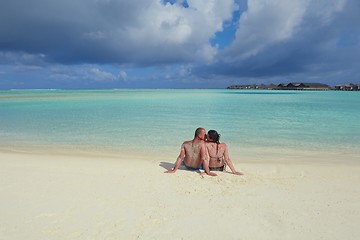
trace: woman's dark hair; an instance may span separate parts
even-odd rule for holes
[[[215,130],[209,130],[208,132],[208,136],[210,137],[212,141],[218,144],[220,144],[220,134]]]

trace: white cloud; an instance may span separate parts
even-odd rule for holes
[[[120,71],[119,74],[120,79],[124,80],[122,81],[127,81],[128,80],[128,76],[126,72],[124,71]]]
[[[344,8],[347,2],[347,0],[319,0],[315,1],[311,1],[311,3],[308,9],[308,16],[311,17],[315,18],[319,21],[320,25],[325,25],[331,23],[331,22],[336,15],[337,13],[341,12]]]
[[[148,52],[155,54],[157,53],[157,57],[161,56],[168,59],[173,59],[175,54],[180,61],[184,61],[203,60],[207,61],[211,60],[217,50],[212,48],[209,43],[209,39],[213,37],[217,31],[222,31],[223,22],[231,19],[235,5],[232,0],[213,0],[209,1],[197,0],[188,0],[189,8],[185,8],[178,4],[168,4],[164,5],[159,1],[154,1],[145,9],[140,12],[136,23],[122,30],[120,34],[123,40],[128,42],[127,46],[131,48],[133,47],[143,52],[145,58],[149,57]]]
[[[68,64],[91,63],[109,63],[141,65],[165,64],[169,62],[202,61],[210,61],[217,49],[212,50],[209,41],[217,31],[221,31],[224,21],[230,20],[236,5],[232,0],[187,0],[189,8],[185,8],[180,4],[164,4],[159,0],[139,0],[135,1],[121,0],[101,0],[55,1],[29,0],[25,3],[21,0],[13,0],[9,2],[0,1],[0,38],[2,42],[0,46],[0,51],[12,51],[36,54],[43,53],[53,62]]]
[[[92,79],[99,82],[104,82],[113,81],[117,79],[112,73],[104,71],[98,68],[95,67],[90,69],[83,75],[88,79]]]
[[[308,6],[310,0],[294,0],[290,1],[286,0],[248,0],[248,7],[247,11],[243,13],[240,19],[239,27],[236,33],[236,38],[232,45],[226,50],[225,54],[229,55],[232,61],[235,60],[240,60],[255,55],[270,45],[290,39],[301,22]]]
[[[99,86],[116,86],[123,84],[130,87],[138,81],[155,83],[165,79],[169,84],[178,81],[188,81],[189,86],[196,79],[209,82],[211,78],[218,78],[222,80],[245,78],[252,80],[258,78],[278,79],[290,76],[312,79],[317,76],[340,78],[341,73],[347,79],[359,79],[360,33],[358,25],[360,18],[360,5],[358,0],[248,0],[246,5],[243,0],[187,0],[188,8],[182,7],[183,0],[177,0],[175,4],[165,4],[160,0],[80,0],[74,1],[13,0],[0,2],[0,64],[3,79],[15,79],[19,76],[35,73],[33,79],[41,78],[43,82],[50,80],[55,83],[63,80],[67,83],[87,83]],[[231,33],[232,27],[237,26],[235,39],[224,51],[222,46],[211,46],[210,42],[218,31],[222,31],[225,23],[230,30],[221,36]],[[232,13],[238,8],[242,8],[239,22],[231,21]]]
[[[313,33],[319,28],[331,23],[335,16],[344,9],[347,0],[318,0],[314,1],[308,0],[294,0],[290,1],[286,0],[248,0],[248,10],[242,14],[236,34],[236,39],[232,44],[222,55],[225,61],[231,62],[240,61],[258,54],[276,44],[283,44],[297,37],[301,37],[301,33],[308,34],[306,31]]]
[[[360,30],[357,24],[360,19],[360,3],[356,0],[294,0],[290,1],[284,0],[249,0],[247,9],[241,14],[236,33],[236,38],[230,46],[216,56],[216,62],[208,66],[195,67],[193,72],[205,78],[234,79],[245,79],[262,81],[278,79],[296,79],[301,81],[318,79],[323,75],[323,81],[334,82],[332,83],[347,81],[359,82],[359,76],[358,72],[360,57]]]
[[[96,66],[92,65],[74,65],[70,66],[62,65],[50,66],[48,70],[50,73],[50,79],[58,81],[72,81],[95,82],[112,82],[117,80],[119,76],[117,76],[111,72],[103,70]]]
[[[45,55],[41,53],[35,54],[31,54],[24,52],[18,52],[4,51],[0,51],[0,64],[24,65],[34,65],[40,66],[45,65],[46,60],[46,56]]]

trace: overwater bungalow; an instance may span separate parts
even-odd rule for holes
[[[320,83],[301,83],[298,82],[294,83],[285,83],[287,84],[282,83],[278,85],[276,89],[279,90],[328,90],[331,88],[328,85]]]
[[[350,91],[359,91],[360,89],[360,84],[356,84],[348,83],[350,84],[345,84],[337,85],[335,86],[335,90]]]

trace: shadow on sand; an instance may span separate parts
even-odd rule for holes
[[[174,163],[166,162],[160,162],[159,166],[164,168],[166,170],[170,170],[174,167]],[[182,163],[178,169],[179,170],[183,170],[188,171],[195,172],[201,175],[202,177],[203,173],[202,175],[201,171],[197,170],[190,170],[186,168]]]
[[[174,168],[174,163],[166,162],[160,162],[159,166],[164,168],[166,170],[170,170],[173,166]]]

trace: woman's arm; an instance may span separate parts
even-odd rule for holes
[[[225,163],[229,166],[233,174],[240,175],[245,175],[241,172],[236,171],[235,167],[233,165],[232,161],[230,159],[227,146],[224,142],[225,149],[224,154],[224,159]]]

